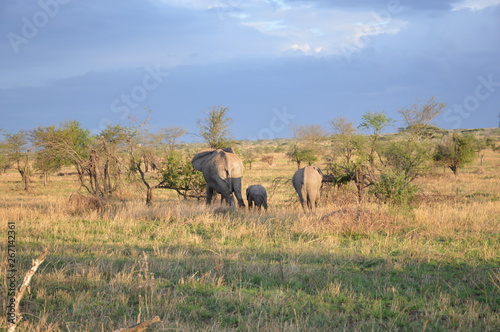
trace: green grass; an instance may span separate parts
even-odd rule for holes
[[[151,330],[297,330],[334,330],[359,331],[374,330],[493,331],[500,327],[498,287],[490,280],[498,275],[499,257],[484,256],[485,251],[499,252],[500,234],[473,233],[467,236],[451,234],[447,237],[423,235],[403,229],[391,234],[384,232],[362,233],[315,231],[310,224],[319,223],[314,216],[303,216],[301,212],[252,214],[242,211],[214,214],[214,210],[193,206],[189,216],[184,216],[180,209],[165,220],[170,207],[163,207],[153,211],[134,205],[94,219],[71,218],[51,221],[50,227],[41,227],[42,219],[26,220],[17,227],[20,235],[18,258],[26,269],[30,261],[47,244],[51,250],[49,256],[33,280],[31,293],[24,298],[22,310],[27,313],[20,329],[30,331],[45,320],[42,330],[83,331],[105,331],[131,325],[137,320],[159,315],[162,320]],[[136,212],[133,221],[123,217]]]
[[[130,188],[127,198],[111,202],[103,211],[74,209],[67,197],[78,188],[75,181],[55,179],[46,189],[37,184],[33,193],[22,193],[15,173],[1,177],[0,211],[1,233],[6,234],[8,221],[16,221],[19,279],[44,247],[49,247],[49,255],[33,278],[30,291],[22,300],[21,311],[25,315],[17,331],[112,331],[158,315],[162,321],[151,326],[152,331],[500,331],[500,207],[498,203],[500,192],[497,169],[493,167],[484,174],[466,173],[456,182],[451,174],[419,178],[418,185],[424,189],[418,203],[410,207],[398,208],[368,202],[360,206],[351,202],[351,192],[335,191],[315,214],[304,214],[295,201],[289,202],[290,190],[284,188],[273,196],[270,210],[266,213],[205,206],[202,202],[178,200],[168,193],[158,191],[152,208],[145,207],[140,190],[137,194]],[[256,163],[246,179],[248,184],[281,175],[278,168],[264,173],[264,164]],[[1,250],[0,281],[5,281],[6,252]],[[2,314],[0,325],[5,326],[5,318]],[[287,172],[292,173],[294,165],[289,165]]]

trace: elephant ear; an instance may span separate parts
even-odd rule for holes
[[[230,147],[222,149],[222,151],[230,153],[234,153],[233,154],[235,153],[232,147]]]
[[[205,162],[211,159],[212,155],[215,150],[206,150],[208,151],[204,151],[200,152],[193,157],[191,162],[194,168],[199,171],[202,171],[203,166]]]

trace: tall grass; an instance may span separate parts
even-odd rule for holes
[[[498,167],[489,166],[480,174],[470,167],[456,180],[450,172],[432,171],[417,181],[421,190],[417,202],[411,207],[398,208],[370,202],[359,205],[352,200],[349,188],[332,192],[316,213],[304,213],[299,207],[292,189],[285,184],[278,187],[270,200],[272,205],[267,213],[240,209],[232,210],[218,206],[207,207],[201,202],[180,200],[169,193],[159,191],[152,207],[145,207],[139,188],[128,188],[119,200],[112,201],[103,209],[82,209],[68,197],[79,188],[71,177],[54,177],[46,189],[37,183],[32,194],[19,191],[16,173],[0,176],[0,214],[2,234],[6,234],[7,221],[16,221],[17,247],[20,275],[29,267],[32,258],[48,245],[50,254],[33,279],[30,293],[24,297],[21,307],[24,316],[19,331],[111,331],[158,315],[162,321],[151,326],[152,331],[258,331],[301,331],[324,330],[365,331],[379,330],[496,331],[500,329],[499,265],[500,237],[500,185]],[[270,188],[274,177],[293,173],[294,166],[277,157],[274,167],[257,162],[245,174],[244,184],[261,183]],[[0,280],[5,281],[6,252],[2,250]],[[498,163],[498,158],[493,154],[488,161]],[[0,323],[5,326],[5,314]]]

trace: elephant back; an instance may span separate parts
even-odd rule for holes
[[[210,149],[208,150],[204,150],[196,154],[192,159],[192,164],[195,169],[199,171],[203,171],[203,168],[206,163],[212,158],[216,150]]]
[[[213,157],[209,162],[209,166],[212,170],[216,169],[218,174],[221,179],[234,178],[239,178],[242,176],[243,168],[243,164],[240,158],[233,153],[229,153],[223,150],[217,150]]]
[[[311,183],[309,182],[317,183],[321,183],[323,178],[323,174],[321,170],[317,167],[313,166],[306,166],[304,169],[304,176],[303,174],[304,179],[304,183]]]
[[[241,159],[236,155],[232,153],[225,153],[225,155],[227,162],[228,172],[231,178],[238,178],[242,177],[243,173],[243,164]]]
[[[195,169],[202,172],[212,174],[217,173],[220,179],[225,179],[229,177],[234,178],[238,178],[242,176],[243,168],[243,164],[240,158],[233,153],[231,147],[226,149],[221,149],[213,150],[213,149],[201,151],[192,158],[192,164]]]

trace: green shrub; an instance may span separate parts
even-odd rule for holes
[[[411,183],[410,179],[403,172],[389,171],[380,175],[380,178],[376,181],[370,190],[370,193],[374,195],[385,203],[397,205],[404,205],[410,203],[414,198],[418,190],[417,186]]]

